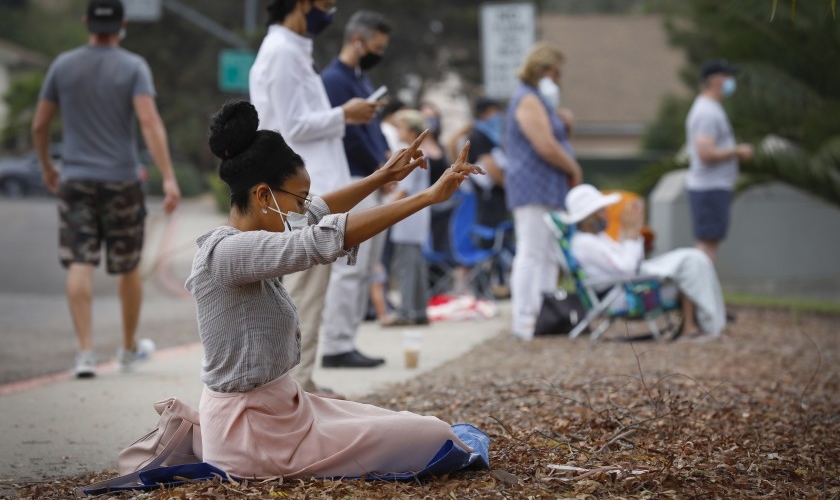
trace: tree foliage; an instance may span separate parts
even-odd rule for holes
[[[770,13],[766,1],[746,0],[739,2],[720,2],[713,0],[669,3],[666,26],[672,43],[685,50],[688,64],[681,74],[687,85],[697,89],[697,68],[707,59],[723,57],[741,66],[737,94],[724,102],[738,138],[761,146],[753,161],[742,163],[742,171],[746,174],[744,187],[755,182],[780,181],[800,188],[835,204],[840,204],[840,94],[840,23],[835,18],[831,2],[799,2],[789,10],[783,9]],[[675,152],[684,141],[684,111],[692,100],[669,97],[662,102],[659,116],[648,130],[644,144],[646,148],[670,147]],[[786,147],[769,150],[763,147],[769,136],[782,139]],[[669,161],[674,168],[686,165]]]
[[[34,70],[26,72],[17,76],[12,82],[5,96],[7,111],[6,121],[0,134],[4,148],[14,152],[18,152],[26,149],[30,142],[30,128],[33,112],[33,103],[37,101],[44,75],[43,71]],[[57,122],[54,127],[58,128]]]
[[[475,88],[480,81],[478,9],[480,1],[443,2],[432,0],[397,2],[378,0],[341,2],[333,24],[315,42],[315,65],[319,68],[326,66],[340,50],[343,25],[356,10],[365,9],[380,11],[390,19],[394,27],[390,47],[383,62],[370,73],[374,82],[387,84],[392,90],[413,86],[417,98],[423,91],[423,82],[440,75],[443,69],[453,69],[461,74],[469,88]],[[176,155],[205,170],[213,170],[216,161],[206,148],[207,123],[211,114],[227,99],[248,96],[226,94],[218,89],[218,58],[220,50],[231,47],[184,18],[164,8],[161,21],[150,23],[129,23],[124,47],[145,57],[152,68],[160,111],[168,130],[171,147]],[[21,7],[0,6],[0,31],[6,39],[50,57],[86,42],[86,34],[81,19],[87,0],[72,0],[65,2],[44,2],[31,0]],[[244,3],[221,0],[180,0],[243,39],[255,53],[266,31],[268,0],[259,0],[258,29],[253,33],[244,33]],[[30,113],[36,103],[34,99],[29,103]]]

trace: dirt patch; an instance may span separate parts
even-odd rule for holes
[[[490,341],[461,359],[420,378],[371,395],[364,401],[389,408],[435,415],[449,422],[471,422],[491,436],[491,469],[419,482],[393,483],[382,482],[303,480],[227,484],[203,482],[168,490],[114,497],[142,499],[289,498],[579,498],[839,498],[840,486],[840,317],[814,314],[799,315],[778,309],[741,309],[724,338],[711,343],[589,342],[587,338],[546,337],[527,343],[503,336]],[[14,494],[23,499],[60,499],[72,497],[72,488],[115,475],[115,470],[37,484],[19,485]],[[616,325],[609,335],[620,336],[624,325]]]

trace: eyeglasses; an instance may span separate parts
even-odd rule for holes
[[[290,192],[283,189],[277,188],[276,190],[293,196],[304,201],[303,208],[304,212],[308,211],[312,201],[311,195],[310,197],[304,197]]]

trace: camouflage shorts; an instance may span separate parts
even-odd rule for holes
[[[142,251],[146,211],[140,182],[65,181],[61,185],[59,195],[59,259],[64,268],[73,263],[85,263],[99,266],[102,242],[105,241],[107,272],[111,274],[126,273],[136,268],[139,263]]]

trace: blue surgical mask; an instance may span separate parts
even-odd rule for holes
[[[336,8],[330,9],[330,11],[326,12],[313,5],[309,11],[305,15],[307,26],[307,32],[314,36],[318,35],[332,23]]]
[[[276,207],[266,207],[269,209],[279,214],[283,220],[286,227],[289,231],[300,229],[309,226],[308,217],[304,214],[293,212],[282,212],[280,209],[272,190],[271,195]]]
[[[429,129],[431,134],[435,137],[440,131],[440,127],[441,127],[439,118],[431,116],[425,118],[426,124]]]
[[[724,97],[733,95],[736,90],[737,84],[734,76],[728,76],[724,81],[722,87],[722,94]]]
[[[497,113],[489,118],[482,120],[477,120],[475,124],[475,128],[482,133],[493,142],[494,145],[499,145],[501,142],[501,137],[503,121],[502,118],[501,113]]]

